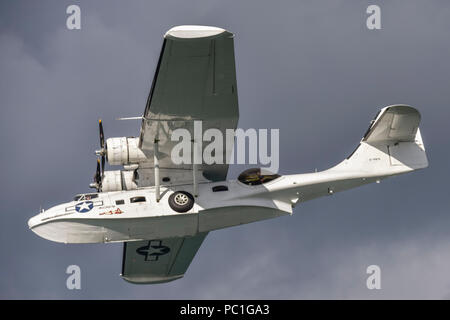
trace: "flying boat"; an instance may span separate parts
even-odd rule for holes
[[[223,133],[228,129],[236,129],[239,116],[235,66],[233,34],[221,28],[201,26],[179,26],[171,29],[165,34],[159,59],[143,115],[139,118],[141,125],[139,137],[104,138],[103,123],[99,120],[100,149],[95,152],[99,156],[94,182],[90,185],[96,192],[77,194],[72,200],[42,211],[28,221],[29,228],[40,237],[60,243],[98,243],[123,242],[123,259],[121,276],[128,282],[141,284],[162,283],[182,278],[202,243],[210,231],[293,214],[294,207],[307,201],[371,183],[378,183],[385,178],[426,168],[428,163],[419,127],[420,113],[413,107],[406,105],[393,105],[382,108],[371,122],[368,129],[353,153],[336,165],[323,171],[300,174],[281,175],[258,168],[247,169],[234,180],[227,180],[228,162],[207,164],[198,162],[175,164],[171,156],[176,141],[170,138],[175,130],[183,129],[194,135],[194,121],[201,121],[204,130],[213,129]],[[192,153],[204,151],[195,137],[192,141]],[[105,170],[106,160],[112,166],[121,166],[120,170]],[[230,154],[228,147],[223,150],[223,156],[226,160]]]

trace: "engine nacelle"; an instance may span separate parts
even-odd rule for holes
[[[102,181],[102,192],[116,191],[129,190],[133,190],[137,189],[137,186],[134,175],[134,171],[120,170],[113,171],[105,171]]]
[[[106,140],[107,159],[110,165],[123,165],[143,162],[147,160],[145,155],[142,150],[138,148],[139,138],[129,137],[120,137],[118,138],[110,138]]]

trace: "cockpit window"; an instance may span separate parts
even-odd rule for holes
[[[272,181],[280,177],[280,175],[276,174],[264,174],[262,173],[260,168],[254,168],[246,170],[239,175],[238,180],[243,183],[247,185],[251,185],[251,186],[264,184],[268,182]]]
[[[91,200],[99,197],[97,193],[92,193],[90,194],[80,194],[75,196],[73,200],[75,201],[86,200]]]

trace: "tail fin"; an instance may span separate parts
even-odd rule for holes
[[[419,128],[420,114],[416,109],[405,105],[393,105],[381,109],[369,127],[356,150],[345,160],[330,170],[334,170],[357,171],[367,173],[368,176],[385,176],[398,174],[428,167],[428,162]]]

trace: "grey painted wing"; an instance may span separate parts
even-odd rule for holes
[[[225,139],[226,129],[235,129],[239,118],[234,52],[233,34],[218,28],[212,28],[215,32],[200,32],[196,30],[183,30],[179,33],[175,28],[166,33],[161,53],[142,121],[139,145],[150,161],[144,166],[140,166],[139,172],[140,176],[152,174],[154,145],[156,139],[159,144],[160,169],[170,169],[189,170],[193,167],[189,164],[175,165],[171,159],[171,150],[179,141],[171,141],[172,132],[176,129],[181,128],[187,129],[194,139],[194,121],[200,119],[203,133],[210,128],[217,128],[224,135],[223,164],[200,165],[199,169],[208,180],[216,181],[225,180],[228,169],[227,160],[233,147],[232,142],[227,147]],[[179,179],[170,177],[173,182]],[[203,143],[203,150],[208,143]]]

